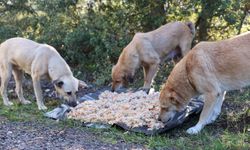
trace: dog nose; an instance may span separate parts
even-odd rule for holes
[[[77,102],[75,101],[70,101],[72,102],[68,102],[68,105],[72,107],[73,107],[77,106]]]
[[[114,92],[116,90],[112,89],[111,88],[111,92]]]
[[[157,120],[160,121],[161,121],[161,118],[159,116]]]

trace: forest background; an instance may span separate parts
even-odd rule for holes
[[[129,43],[136,32],[147,32],[155,29],[169,22],[176,21],[191,21],[195,24],[196,30],[196,35],[192,45],[194,45],[201,41],[211,41],[225,39],[250,30],[250,19],[249,15],[250,9],[250,0],[151,0],[0,0],[0,42],[12,37],[18,36],[28,38],[42,43],[46,43],[55,47],[66,60],[73,69],[75,75],[80,78],[98,85],[103,85],[111,83],[111,77],[110,75],[112,66],[116,63],[123,48]],[[173,65],[171,63],[167,63],[161,67],[154,83],[161,84],[165,80]],[[141,86],[143,74],[138,72],[136,85]]]

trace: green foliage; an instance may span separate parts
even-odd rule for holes
[[[51,1],[41,0],[0,0],[0,42],[12,37],[18,36],[29,38],[36,41],[49,44],[55,47],[71,66],[81,71],[79,77],[88,77],[87,79],[98,84],[106,84],[110,82],[110,76],[111,68],[116,62],[123,48],[129,43],[136,32],[147,32],[155,29],[167,22],[179,20],[184,21],[191,20],[196,24],[197,30],[196,43],[202,40],[213,40],[224,39],[248,30],[250,29],[250,20],[247,16],[248,12],[248,5],[247,1],[231,0],[220,0],[216,1],[208,0],[178,0],[174,1],[158,0],[109,0],[103,1],[91,0],[55,0]],[[165,64],[156,80],[157,85],[162,83],[165,79],[170,70],[172,70]],[[137,78],[142,80],[142,74]]]
[[[5,26],[0,26],[0,32],[1,38],[2,38],[0,42],[3,42],[4,39],[6,39],[17,36],[18,30],[19,29],[14,28],[10,25],[3,25]]]

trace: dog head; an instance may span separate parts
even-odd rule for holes
[[[132,83],[133,81],[133,75],[130,73],[125,71],[120,67],[116,65],[112,68],[112,90],[113,92],[124,86],[127,86],[129,82]]]
[[[83,88],[87,87],[87,84],[84,82],[79,80],[72,76],[64,76],[54,81],[53,82],[55,88],[57,93],[60,98],[66,100],[69,106],[75,107],[77,104],[77,100],[76,95],[78,91],[78,88]]]
[[[166,87],[165,87],[161,90],[160,97],[160,111],[159,120],[166,123],[167,122],[171,120],[175,115],[178,112],[182,111],[184,109],[183,104],[183,100],[175,91],[170,88]]]

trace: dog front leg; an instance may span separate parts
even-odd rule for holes
[[[218,95],[217,94],[216,103],[214,107],[213,114],[211,118],[210,122],[207,123],[211,123],[215,121],[221,112],[221,108],[224,100],[225,99],[226,91],[223,92]]]
[[[196,134],[200,132],[203,128],[206,125],[212,122],[213,117],[215,113],[216,113],[214,109],[215,109],[217,103],[217,99],[219,95],[220,97],[220,93],[212,92],[214,93],[209,93],[204,95],[204,104],[203,109],[200,116],[198,123],[193,127],[189,128],[187,131],[188,134]]]
[[[40,81],[39,77],[33,76],[32,75],[33,85],[36,97],[38,108],[40,110],[44,110],[48,108],[44,105],[43,99],[42,92],[42,91],[40,83]]]
[[[158,68],[158,64],[154,64],[147,67],[144,67],[144,84],[143,89],[145,89],[149,91],[152,81],[156,74]]]
[[[143,88],[145,88],[149,86],[150,88],[150,83],[147,82],[147,78],[149,71],[149,66],[147,65],[143,67],[144,75],[144,84]],[[149,85],[148,86],[148,84],[149,84]]]

